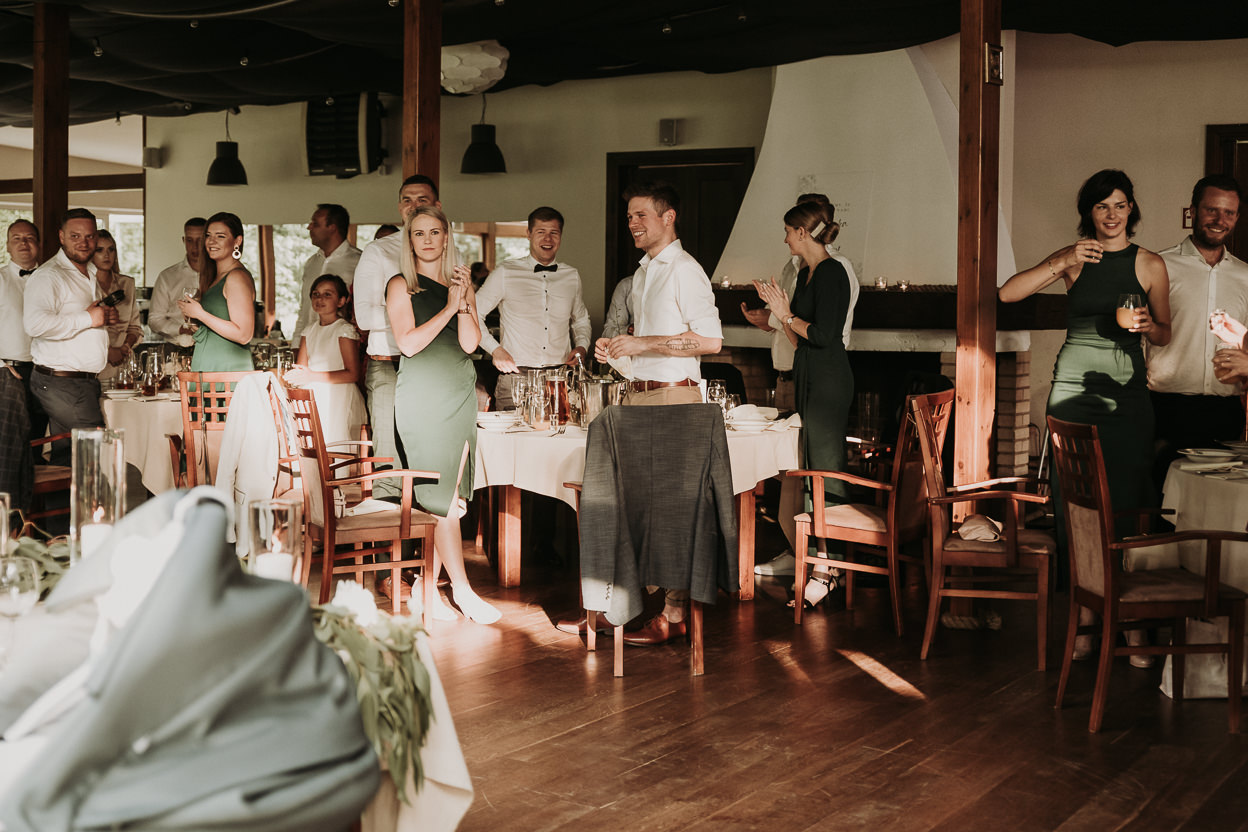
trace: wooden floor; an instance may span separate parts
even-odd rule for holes
[[[1055,646],[1047,674],[1034,671],[1034,630],[1026,605],[1000,603],[1003,631],[941,631],[928,662],[918,660],[923,596],[918,585],[907,588],[907,635],[899,639],[892,632],[882,590],[861,590],[858,610],[816,610],[795,628],[780,580],[763,579],[755,602],[722,600],[706,614],[706,675],[692,678],[683,641],[655,648],[626,648],[624,679],[612,678],[610,639],[599,654],[586,654],[582,639],[556,631],[551,621],[571,612],[577,597],[574,568],[526,568],[523,588],[499,590],[479,552],[469,560],[474,584],[505,613],[496,626],[434,622],[433,645],[477,794],[460,830],[629,830],[1090,830],[1248,830],[1248,741],[1227,734],[1225,700],[1174,703],[1158,691],[1161,670],[1116,665],[1104,729],[1098,736],[1086,732],[1094,663],[1075,665],[1065,710],[1053,710],[1058,664]]]

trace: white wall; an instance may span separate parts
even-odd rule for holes
[[[605,309],[603,282],[605,251],[606,152],[658,150],[658,120],[682,118],[681,148],[760,146],[771,95],[772,70],[761,69],[721,75],[683,73],[561,83],[550,87],[531,86],[488,95],[487,122],[495,124],[508,169],[506,176],[465,176],[457,173],[472,123],[480,119],[480,98],[441,98],[441,173],[438,179],[444,208],[454,221],[523,220],[534,206],[551,203],[565,214],[567,224],[560,258],[580,268],[591,313],[599,323]],[[306,222],[318,201],[343,203],[357,222],[395,222],[399,176],[396,168],[387,177],[376,174],[345,180],[306,176],[300,169],[301,128],[298,104],[279,107],[247,107],[229,122],[250,182],[246,188],[208,188],[203,184],[216,141],[225,137],[223,114],[148,120],[148,145],[165,147],[165,167],[148,173],[147,268],[152,274],[181,257],[181,223],[188,217],[229,209],[247,222],[266,224]]]
[[[1106,167],[1121,168],[1132,178],[1143,219],[1134,240],[1153,251],[1173,245],[1189,233],[1181,227],[1182,210],[1190,201],[1191,186],[1204,174],[1205,125],[1248,122],[1248,96],[1244,95],[1243,79],[1248,76],[1248,39],[1193,43],[1138,43],[1117,48],[1067,35],[1018,35],[1014,206],[1015,247],[1019,266],[1025,269],[1077,238],[1075,200],[1079,186],[1091,174]],[[1051,333],[1032,340],[1032,421],[1042,426],[1054,358],[1065,333]]]

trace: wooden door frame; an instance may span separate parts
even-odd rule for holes
[[[606,154],[606,257],[605,262],[608,269],[614,270],[619,257],[618,230],[626,213],[622,204],[622,192],[619,188],[619,174],[622,167],[724,165],[748,164],[751,175],[756,161],[756,149],[752,147],[729,147],[721,148],[657,150],[651,151],[612,152]],[[614,286],[624,276],[604,274],[605,301],[609,302]]]

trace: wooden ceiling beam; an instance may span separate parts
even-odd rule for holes
[[[68,193],[69,19],[67,6],[39,1],[34,7],[33,80],[33,181],[31,186],[35,221],[38,225],[43,242],[41,256],[44,260],[54,254],[61,219],[68,206]]]
[[[957,323],[954,482],[960,484],[988,479],[990,468],[990,440],[995,414],[996,384],[996,282],[998,211],[1000,86],[986,81],[987,45],[1001,43],[1001,0],[961,0],[957,265]]]
[[[442,17],[442,0],[404,0],[403,98],[401,119],[402,129],[402,170],[404,179],[419,172],[430,177],[440,186],[440,171],[439,167]]]

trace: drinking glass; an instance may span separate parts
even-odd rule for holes
[[[513,386],[512,399],[512,409],[520,412],[522,419],[527,404],[531,389],[527,378],[521,376],[516,379]]]
[[[707,388],[707,402],[717,404],[723,407],[723,401],[728,394],[722,380],[713,379],[708,381]]]
[[[723,410],[725,421],[729,418],[730,414],[733,410],[741,405],[740,395],[736,394],[728,394],[722,401],[721,406]]]
[[[0,616],[15,619],[29,612],[37,603],[40,591],[38,570],[35,562],[28,557],[0,557]]]
[[[249,563],[251,573],[260,577],[277,580],[294,580],[301,570],[302,536],[302,504],[296,501],[274,499],[255,500],[248,504],[250,536],[249,547],[250,556]]]
[[[1137,293],[1119,294],[1116,315],[1116,320],[1119,326],[1125,329],[1130,329],[1134,324],[1134,314],[1136,309],[1144,306],[1141,296]]]
[[[88,556],[106,539],[123,515],[125,506],[125,464],[123,450],[123,430],[74,428],[72,432],[72,473],[70,499],[70,555],[73,562]]]

